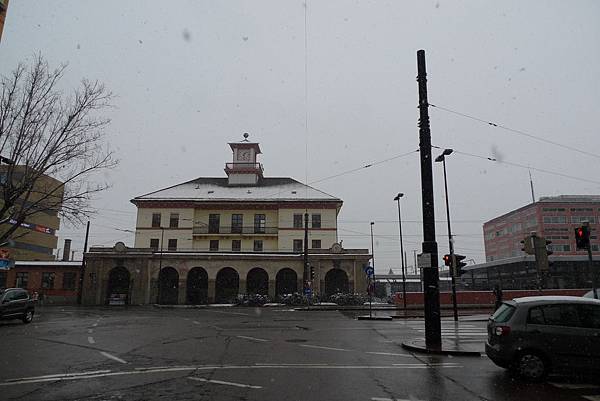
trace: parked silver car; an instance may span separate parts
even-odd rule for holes
[[[519,298],[504,302],[488,321],[488,338],[486,344],[486,353],[491,360],[499,366],[516,371],[522,377],[535,381],[544,379],[550,371],[581,369],[585,370],[600,369],[600,300],[579,297],[559,296],[540,296]]]

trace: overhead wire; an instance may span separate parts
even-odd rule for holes
[[[523,136],[542,142],[546,143],[585,155],[600,159],[600,155],[593,153],[568,145],[534,135],[523,130],[512,128],[499,123],[497,123],[471,115],[441,106],[429,103],[429,106],[453,114],[489,125],[490,126],[501,129]]]

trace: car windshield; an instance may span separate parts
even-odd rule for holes
[[[491,317],[491,321],[492,320],[497,323],[504,323],[510,320],[516,309],[515,307],[506,303],[503,303],[495,312]]]
[[[0,289],[0,364],[1,400],[269,400],[508,400],[600,397],[600,387],[552,391],[555,384],[522,386],[500,370],[526,368],[552,376],[559,367],[543,353],[504,355],[499,346],[517,338],[527,324],[525,305],[545,296],[592,297],[589,290],[600,285],[600,0],[0,0]],[[559,323],[596,325],[596,311],[535,311],[530,324],[541,331]],[[583,352],[568,367],[600,368],[600,349],[587,337],[576,340]]]

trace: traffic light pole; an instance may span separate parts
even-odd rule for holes
[[[588,240],[586,249],[588,254],[588,263],[589,269],[592,279],[592,289],[594,298],[596,299],[600,298],[598,293],[597,288],[596,272],[594,271],[591,244],[590,237],[591,239],[591,230],[589,222],[584,222],[584,225],[587,226],[587,232]]]
[[[445,191],[446,214],[447,216],[447,225],[449,241],[449,251],[451,263],[450,269],[451,281],[452,294],[453,310],[454,321],[457,322],[458,320],[457,302],[456,295],[456,281],[455,279],[457,267],[457,263],[454,257],[453,237],[452,236],[450,219],[449,206],[448,191],[446,173],[446,166],[445,162],[446,156],[442,158],[443,167],[444,185]]]
[[[421,176],[422,206],[423,220],[423,237],[422,250],[426,266],[422,267],[424,290],[425,343],[427,348],[441,348],[441,329],[439,287],[438,252],[435,234],[435,226],[432,165],[431,152],[431,136],[428,109],[425,50],[418,50],[417,54],[419,105],[419,141]]]

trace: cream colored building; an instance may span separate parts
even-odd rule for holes
[[[367,288],[362,266],[371,258],[367,249],[345,250],[338,242],[337,219],[343,200],[290,178],[264,176],[262,164],[258,160],[261,150],[258,143],[248,141],[246,134],[241,142],[228,143],[232,151],[232,162],[225,164],[226,177],[202,177],[143,195],[131,200],[138,208],[134,248],[92,248],[86,256],[88,272],[95,274],[86,278],[87,304],[101,304],[127,291],[127,303],[151,303],[160,298],[160,303],[188,303],[223,302],[243,293],[260,293],[273,297],[310,288],[314,293],[326,296],[334,292],[365,292]],[[304,243],[306,217],[308,217],[308,243]],[[309,267],[304,264],[304,252],[308,255]]]

